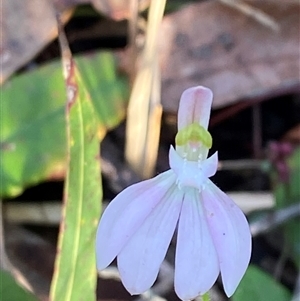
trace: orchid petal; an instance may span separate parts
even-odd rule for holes
[[[207,129],[210,115],[213,94],[211,90],[207,88],[200,86],[190,88],[184,91],[181,97],[179,105],[178,116],[178,130],[179,130],[195,122],[196,123],[200,124],[203,128]]]
[[[189,161],[181,157],[175,149],[171,145],[169,153],[169,160],[170,166],[177,176],[177,180],[180,185],[192,187],[196,188],[199,190],[201,190],[203,186],[207,181],[207,178],[214,175],[216,173],[218,165],[218,160],[217,151],[214,155],[203,161]]]
[[[215,175],[216,172],[218,167],[218,152],[215,152],[214,154],[207,159],[202,162],[201,167],[202,171],[204,176],[208,178],[214,175]]]
[[[175,263],[175,290],[177,295],[183,300],[189,300],[208,291],[212,286],[216,280],[219,273],[218,257],[210,234],[203,210],[199,193],[196,189],[185,188],[185,195],[179,220],[177,245]]]
[[[101,219],[98,227],[96,240],[97,258],[97,269],[103,269],[108,266],[111,262],[119,253],[124,246],[132,236],[140,227],[148,215],[154,210],[158,203],[162,200],[169,189],[175,181],[175,174],[170,170],[155,177],[155,178],[138,183],[127,188],[120,193],[116,197],[108,206]]]
[[[126,289],[132,294],[141,294],[152,286],[158,274],[160,266],[165,256],[176,226],[181,208],[183,197],[183,193],[175,184],[168,192],[162,201],[161,201],[147,218],[140,228],[133,236],[121,251],[117,258],[118,266],[122,281]]]
[[[209,180],[208,184],[202,192],[203,202],[206,212],[209,227],[218,255],[224,290],[228,297],[232,295],[236,289],[248,266],[251,254],[251,236],[248,223],[245,216],[238,206],[223,192],[214,184]]]

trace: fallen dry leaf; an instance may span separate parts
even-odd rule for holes
[[[63,23],[70,19],[73,8],[77,5],[91,3],[97,10],[111,18],[118,20],[124,19],[130,17],[130,1],[126,0],[33,0],[3,0],[0,9],[0,14],[6,17],[1,19],[1,35],[0,60],[1,64],[0,83],[1,84],[17,70],[26,64],[35,56],[49,43],[57,37],[57,27],[53,3],[57,10],[62,13],[62,19]],[[144,9],[149,5],[149,0],[141,0],[140,9]]]
[[[91,0],[92,4],[96,9],[115,20],[121,20],[130,18],[131,13],[130,10],[130,2],[132,1],[124,0]],[[139,6],[141,10],[143,10],[147,7],[149,6],[150,0],[139,0]]]
[[[1,14],[6,17],[1,20],[2,34],[2,43],[0,51],[1,65],[0,84],[4,82],[8,77],[30,60],[38,53],[52,40],[57,36],[57,26],[52,2],[47,0],[3,0],[0,8]],[[71,11],[66,11],[61,18],[65,21],[71,17]]]
[[[193,85],[204,85],[210,87],[214,92],[215,97],[214,104],[215,108],[223,107],[242,99],[251,99],[265,95],[272,94],[271,92],[298,88],[300,83],[299,48],[300,11],[298,2],[283,3],[279,1],[255,1],[251,0],[249,4],[266,13],[278,22],[280,30],[277,32],[268,28],[250,17],[233,8],[218,2],[210,1],[189,5],[177,12],[166,16],[163,22],[160,37],[160,57],[162,68],[162,100],[165,110],[171,112],[177,111],[179,98],[183,90]]]
[[[127,0],[51,0],[56,1],[59,6],[63,8],[67,7],[71,7],[80,4],[86,4],[90,3],[97,10],[102,14],[104,14],[110,18],[120,21],[118,20],[128,19],[131,13],[130,10],[131,1]],[[150,0],[139,0],[139,8],[142,10],[146,9],[149,6]]]

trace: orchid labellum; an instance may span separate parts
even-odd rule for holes
[[[101,270],[107,267],[116,256],[121,279],[126,289],[132,294],[140,294],[150,288],[156,280],[162,262],[165,256],[176,227],[178,228],[175,263],[175,275],[174,284],[177,295],[183,300],[189,300],[204,294],[212,287],[220,272],[226,296],[231,296],[236,289],[248,266],[251,253],[251,237],[247,221],[243,213],[232,200],[209,179],[217,172],[218,159],[217,152],[207,159],[208,152],[212,144],[212,138],[207,129],[209,121],[212,99],[212,92],[207,88],[199,86],[188,89],[182,94],[178,115],[178,132],[176,138],[176,150],[171,145],[169,153],[169,170],[151,179],[132,185],[123,191],[109,204],[100,221],[97,233],[96,251],[97,257],[97,268]]]

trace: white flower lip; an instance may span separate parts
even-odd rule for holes
[[[202,149],[204,145],[199,144],[198,157],[185,156],[186,149],[170,146],[169,159],[171,169],[153,178],[128,187],[117,196],[108,206],[99,223],[96,240],[97,269],[105,269],[116,256],[121,279],[126,289],[132,294],[140,294],[152,286],[159,272],[159,268],[165,256],[176,227],[178,225],[178,232],[175,262],[175,277],[174,281],[175,291],[181,300],[189,300],[205,293],[211,288],[220,272],[225,292],[229,298],[234,292],[245,272],[249,263],[251,252],[251,236],[248,223],[243,213],[232,200],[213,183],[209,178],[216,173],[218,162],[217,152],[206,160],[208,149]],[[191,123],[199,122],[200,126],[207,130],[211,106],[212,93],[209,89],[202,87],[197,87],[186,90],[183,94],[180,103],[178,125],[179,130],[183,129]]]
[[[179,187],[184,186],[197,188],[199,191],[202,190],[205,185],[208,181],[208,178],[212,176],[216,173],[218,165],[218,156],[217,152],[212,156],[206,160],[199,160],[198,162],[194,161],[189,161],[181,157],[175,150],[171,145],[169,153],[169,161],[171,169],[174,171],[177,177],[177,182]]]

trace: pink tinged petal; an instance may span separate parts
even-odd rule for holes
[[[212,176],[215,175],[216,172],[218,167],[218,152],[215,152],[212,156],[202,162],[201,167],[203,173],[207,178]]]
[[[189,125],[194,122],[199,124],[206,129],[208,128],[208,124],[210,115],[213,94],[211,90],[207,88],[200,86],[190,88],[184,91],[181,97],[179,105],[178,116],[178,130],[179,130]]]
[[[144,292],[152,286],[158,274],[160,266],[165,256],[176,226],[182,205],[183,196],[183,192],[175,186],[171,187],[164,199],[158,204],[142,225],[125,246],[117,257],[119,269],[122,281],[126,289],[132,294],[139,294]]]
[[[175,183],[176,177],[173,172],[170,170],[159,175],[152,179],[135,184],[127,188],[120,193],[116,197],[108,206],[101,219],[97,230],[96,241],[97,268],[100,270],[108,266],[111,262],[119,253],[124,246],[139,228],[147,217],[164,198],[171,186]]]
[[[209,290],[215,282],[219,273],[218,257],[211,237],[201,203],[201,197],[196,189],[188,189],[187,187],[185,195],[179,220],[177,245],[175,263],[175,290],[177,295],[183,300],[189,300],[203,294]]]
[[[237,205],[223,192],[214,184],[209,180],[208,184],[202,192],[203,200],[210,231],[213,238],[218,255],[220,267],[225,292],[229,298],[234,293],[248,266],[251,254],[251,236],[248,223],[246,217]]]
[[[218,158],[217,151],[214,155],[203,161],[190,161],[185,159],[181,157],[175,149],[171,145],[169,153],[169,160],[170,166],[177,176],[177,181],[180,186],[185,186],[197,188],[199,191],[206,184],[208,177],[212,176],[216,173],[218,165]]]

